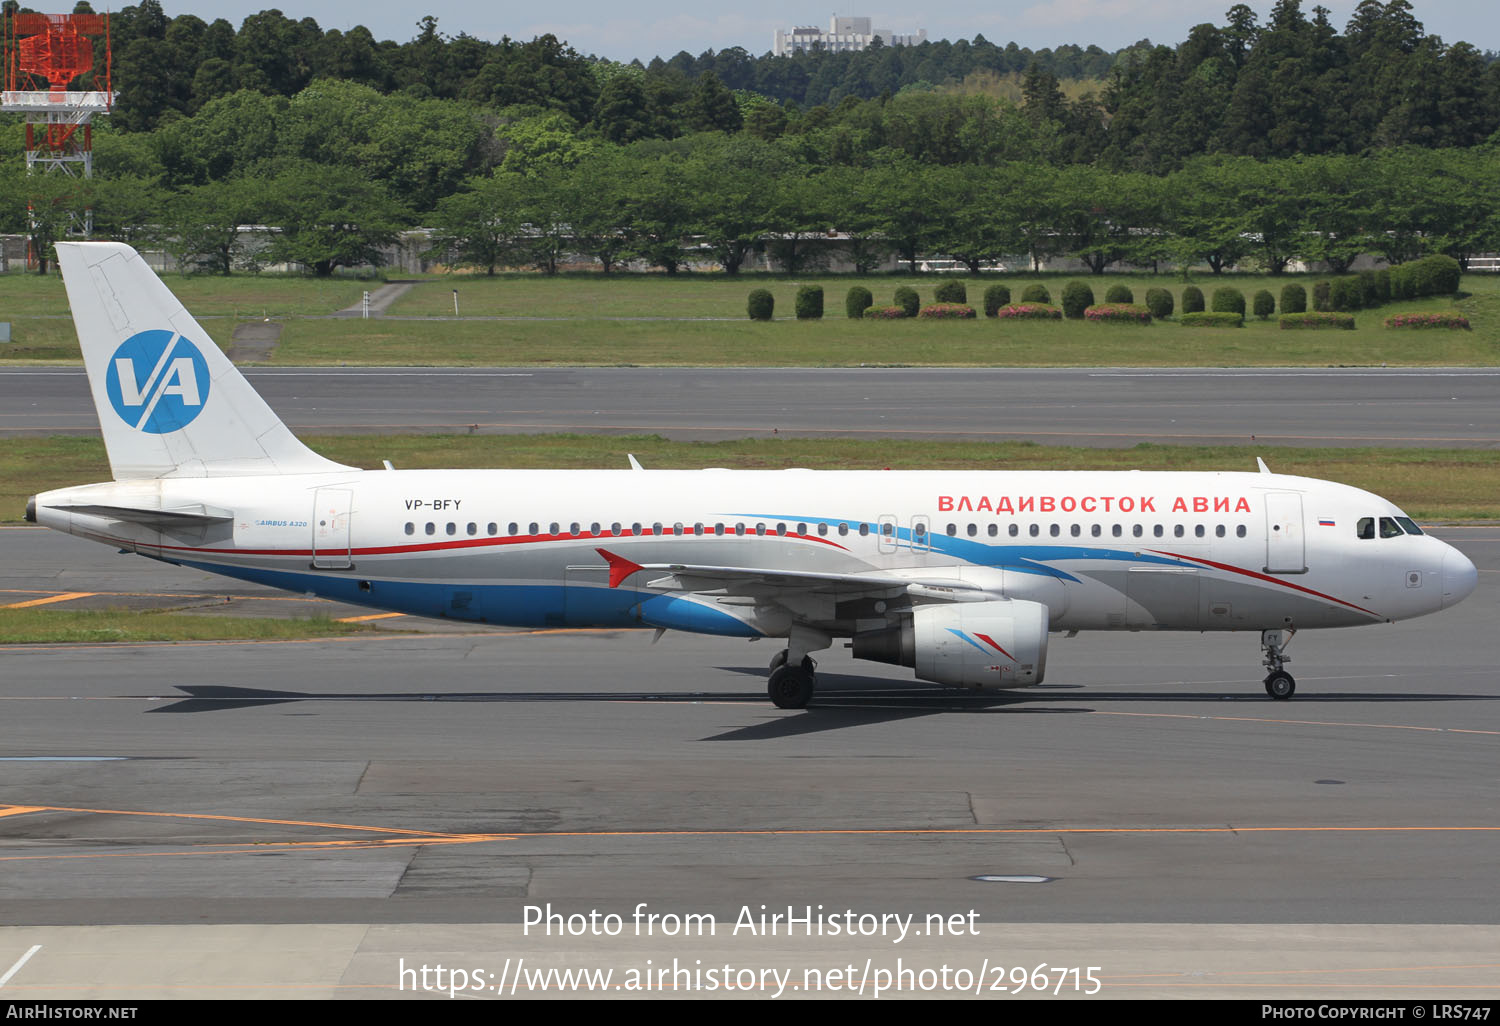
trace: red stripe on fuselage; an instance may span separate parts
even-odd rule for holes
[[[449,541],[348,549],[350,556],[365,556],[432,552],[481,547],[568,541],[580,542],[607,541],[634,537],[659,539],[666,538],[762,538],[816,542],[847,551],[846,547],[827,539],[801,534],[725,534],[664,531],[660,533],[622,531],[620,535],[583,533],[472,537]],[[313,549],[202,548],[189,546],[149,545],[154,549],[212,554],[226,554],[312,557]],[[344,549],[336,546],[318,550],[322,554],[342,553]]]
[[[1159,554],[1174,558],[1198,563],[1218,569],[1289,588],[1331,602],[1356,610],[1382,621],[1389,619],[1368,609],[1342,599],[1291,582],[1239,567],[1202,558],[1160,550],[1148,550]]]

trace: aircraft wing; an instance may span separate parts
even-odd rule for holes
[[[807,593],[833,594],[841,598],[864,596],[892,596],[905,593],[926,598],[961,600],[971,594],[976,597],[985,590],[979,585],[947,578],[910,577],[876,573],[866,574],[845,574],[673,563],[639,564],[601,548],[596,550],[610,565],[610,587],[617,587],[636,573],[664,574],[646,582],[644,587],[666,591],[713,592],[729,595],[753,595]]]

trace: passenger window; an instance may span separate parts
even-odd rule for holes
[[[766,533],[766,524],[759,522],[755,526],[755,534],[758,536],[764,536]]]
[[[618,536],[621,532],[621,524],[618,522],[613,522],[610,527],[610,531],[611,535]]]
[[[1009,536],[1016,537],[1019,535],[1019,525],[1013,523],[1009,525]]]
[[[487,531],[488,535],[493,536],[498,534],[498,525],[492,522],[487,525]]]
[[[1098,523],[1091,526],[1091,535],[1094,537],[1100,537],[1102,534],[1102,527]]]
[[[1246,537],[1247,531],[1246,527],[1243,525],[1238,525],[1236,529],[1236,537],[1241,538]]]
[[[1155,525],[1153,528],[1153,535],[1158,538],[1164,537],[1164,529],[1163,525]]]
[[[725,525],[722,523],[715,523],[713,530],[713,533],[717,536],[722,536],[725,532]]]
[[[787,529],[785,523],[778,523],[776,526],[776,532],[778,536],[783,536],[787,533]]]
[[[1040,534],[1040,525],[1034,523],[1029,526],[1029,533],[1031,537],[1038,537]]]
[[[512,536],[516,535],[518,532],[518,523],[514,522],[508,523],[508,534]]]
[[[989,537],[996,537],[998,534],[998,525],[992,523],[988,526],[988,530],[987,532]]]
[[[828,524],[821,522],[817,526],[817,531],[820,536],[826,536],[828,532]]]
[[[659,536],[663,533],[663,525],[659,522],[654,522],[651,527],[651,534]]]
[[[1399,537],[1404,533],[1401,528],[1392,517],[1380,517],[1380,535],[1382,539],[1386,538]]]
[[[407,522],[405,525],[405,534],[412,535],[415,533],[415,526],[413,522]]]
[[[1216,526],[1215,535],[1218,538],[1224,538],[1226,535],[1226,529],[1224,525],[1221,524]]]
[[[1061,533],[1060,525],[1054,523],[1050,525],[1049,532],[1052,537],[1058,537]]]
[[[701,536],[704,532],[704,525],[700,522],[695,522],[693,529],[694,535]]]
[[[1194,532],[1195,537],[1201,538],[1205,536],[1206,530],[1204,525],[1195,525]]]
[[[1183,525],[1174,525],[1174,532],[1173,530],[1174,537],[1180,538],[1184,536],[1185,532]]]
[[[456,535],[457,531],[457,525],[453,522],[448,522],[446,525],[446,534],[450,536]]]
[[[556,522],[551,522],[549,526],[549,534],[557,537],[560,533],[560,525]]]
[[[1112,537],[1119,538],[1123,536],[1123,529],[1121,524],[1114,524],[1112,527]]]
[[[581,532],[580,524],[576,522],[572,522],[570,525],[570,534],[573,536],[578,536]]]
[[[838,534],[841,536],[847,536],[849,528],[847,523],[840,523],[838,526]]]
[[[631,533],[634,535],[640,535],[642,532],[642,525],[638,522],[633,522],[631,528]]]
[[[1364,517],[1357,520],[1356,531],[1356,537],[1362,540],[1374,539],[1374,518],[1370,517]]]
[[[601,534],[601,527],[599,523],[593,522],[590,526],[590,535],[597,536]]]
[[[425,526],[425,533],[430,536],[435,534],[436,528],[434,522],[428,522]]]
[[[743,536],[745,532],[745,526],[743,522],[737,522],[734,527],[734,533],[739,536]]]
[[[476,523],[471,522],[467,524],[466,530],[468,535],[473,536],[478,534],[478,528]]]
[[[967,526],[967,535],[970,537],[976,537],[978,532],[977,525],[973,523],[969,523]]]
[[[956,536],[957,532],[957,525],[953,523],[949,523],[946,527],[946,534],[949,536]]]
[[[1143,536],[1143,526],[1140,524],[1135,524],[1132,529],[1132,535],[1138,538]]]
[[[859,526],[858,532],[861,537],[869,536],[870,531],[868,523],[861,523]],[[949,533],[953,534],[953,525],[949,525]]]
[[[531,535],[535,535],[539,533],[539,526],[537,522],[530,522],[528,532]]]

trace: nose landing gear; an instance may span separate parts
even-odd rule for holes
[[[1295,692],[1295,679],[1284,670],[1284,665],[1291,660],[1284,653],[1296,631],[1290,628],[1285,631],[1279,630],[1266,630],[1262,632],[1261,644],[1264,656],[1263,665],[1270,671],[1264,682],[1265,690],[1270,697],[1277,700],[1286,700],[1291,698]]]

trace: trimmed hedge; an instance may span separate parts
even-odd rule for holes
[[[1145,298],[1146,305],[1155,319],[1164,319],[1170,317],[1174,310],[1174,299],[1171,292],[1163,288],[1156,287],[1148,289]]]
[[[983,299],[984,312],[986,317],[995,317],[998,310],[1002,307],[1010,304],[1011,300],[1010,289],[1004,285],[996,284],[988,287],[985,291]]]
[[[943,282],[936,287],[934,295],[936,303],[945,304],[967,304],[966,288],[963,282],[950,280]]]
[[[857,285],[850,288],[847,293],[845,302],[846,316],[851,319],[857,319],[862,317],[865,310],[873,305],[873,297],[869,289]]]
[[[1391,298],[1400,300],[1435,295],[1449,295],[1458,292],[1462,269],[1456,259],[1442,254],[1436,254],[1395,266],[1390,269]]]
[[[1352,312],[1364,308],[1364,290],[1359,278],[1350,276],[1333,279],[1329,284],[1328,303],[1327,309],[1338,312]]]
[[[1038,283],[1026,286],[1021,295],[1020,300],[1022,304],[1041,304],[1046,305],[1052,302],[1049,290],[1043,285]]]
[[[1245,297],[1242,292],[1236,288],[1226,287],[1219,287],[1212,293],[1211,312],[1239,314],[1242,319],[1246,309]]]
[[[1384,323],[1387,328],[1414,328],[1418,329],[1439,328],[1458,330],[1471,330],[1470,321],[1464,316],[1454,312],[1416,312],[1396,315],[1387,318]]]
[[[1083,315],[1087,321],[1138,324],[1149,324],[1152,319],[1152,314],[1148,307],[1127,303],[1108,303],[1088,307]]]
[[[899,306],[872,306],[864,310],[862,317],[866,319],[903,319],[907,316],[904,308]]]
[[[821,286],[805,285],[798,288],[795,299],[795,312],[797,319],[822,319],[824,306],[824,294]]]
[[[1063,288],[1061,295],[1061,305],[1065,317],[1071,319],[1082,319],[1087,308],[1095,304],[1095,298],[1092,290],[1086,283],[1079,281],[1068,281]]]
[[[1061,308],[1045,304],[1023,302],[1002,307],[997,312],[997,317],[1004,319],[1061,319],[1063,315]]]
[[[773,318],[774,304],[774,298],[770,292],[764,289],[755,289],[748,295],[747,310],[749,318],[753,320],[769,321]]]
[[[1116,284],[1109,287],[1105,294],[1105,304],[1131,304],[1135,302],[1132,290],[1124,284]]]
[[[919,296],[915,290],[905,286],[900,286],[894,291],[894,305],[901,307],[907,317],[916,317],[920,307]]]
[[[920,309],[918,316],[922,318],[943,319],[968,319],[976,317],[976,310],[964,303],[934,303]]]
[[[1201,312],[1185,313],[1179,318],[1179,322],[1185,327],[1233,327],[1237,328],[1243,326],[1243,315],[1238,313],[1220,311],[1210,312]]]
[[[1267,320],[1275,311],[1275,298],[1270,291],[1263,289],[1255,293],[1252,300],[1252,307],[1254,315],[1261,320]]]
[[[1204,312],[1205,308],[1203,293],[1198,287],[1190,285],[1183,289],[1181,306],[1184,314]]]
[[[1331,310],[1330,299],[1331,284],[1327,279],[1314,282],[1312,289],[1312,312],[1326,312]]]
[[[1279,325],[1281,330],[1310,330],[1333,329],[1352,330],[1355,326],[1355,319],[1352,314],[1326,311],[1315,311],[1297,314],[1282,314],[1279,319]]]
[[[1289,283],[1282,287],[1280,301],[1282,313],[1302,313],[1306,311],[1307,305],[1307,295],[1306,290],[1301,284]]]

